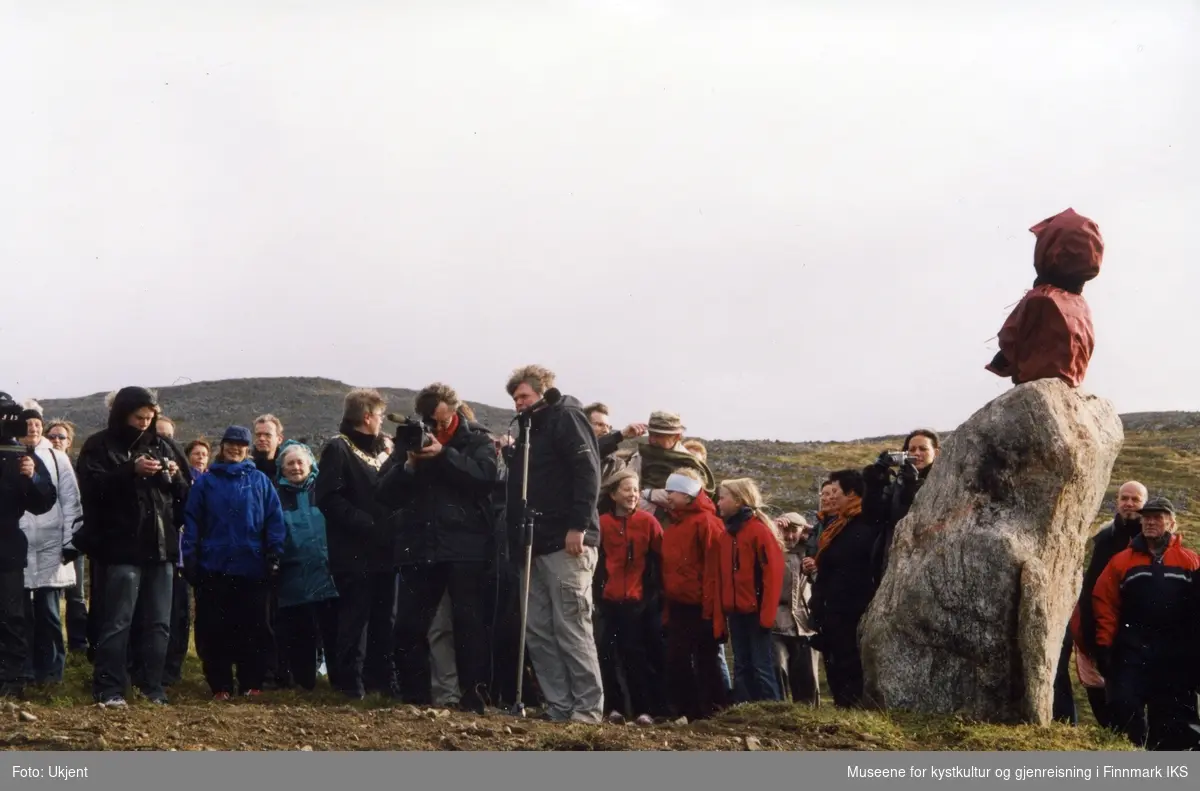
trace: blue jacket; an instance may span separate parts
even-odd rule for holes
[[[325,517],[315,504],[314,489],[318,468],[314,458],[311,474],[299,485],[292,484],[280,473],[277,483],[287,533],[280,568],[278,602],[280,608],[296,606],[336,598],[338,594],[329,567]],[[280,458],[289,445],[301,445],[289,439],[279,449],[276,458]]]
[[[267,476],[258,471],[252,461],[247,460],[236,464],[216,463],[192,486],[185,509],[185,526],[182,548],[184,558],[190,561],[196,553],[197,542],[201,546],[197,566],[202,571],[252,579],[263,579],[266,575],[266,555],[281,556],[286,532],[279,496]]]

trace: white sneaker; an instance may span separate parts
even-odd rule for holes
[[[109,698],[101,702],[100,706],[104,708],[123,708],[127,707],[127,702],[122,696],[116,696],[115,697]]]
[[[616,725],[620,725],[625,723],[625,718],[619,711],[613,710],[608,716],[608,723]]]
[[[652,726],[654,723],[653,719],[650,715],[646,714],[642,714],[637,717],[635,721],[636,725],[645,727],[646,726]]]
[[[317,668],[317,674],[322,677],[327,677],[327,665],[325,661],[322,661],[321,665]]]

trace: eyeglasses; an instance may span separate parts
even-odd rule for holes
[[[67,440],[68,436],[64,434],[50,434],[46,436],[50,440]]]

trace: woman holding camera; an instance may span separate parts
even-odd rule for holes
[[[218,461],[191,488],[185,511],[185,528],[182,544],[184,572],[196,592],[196,636],[205,676],[215,700],[228,700],[234,690],[234,667],[241,693],[251,697],[259,695],[275,644],[269,617],[270,591],[279,569],[286,531],[279,495],[269,479],[247,458],[252,437],[248,428],[233,425],[226,430],[220,444]]]
[[[916,429],[906,437],[900,454],[884,451],[874,464],[864,469],[863,473],[865,489],[863,509],[866,514],[880,525],[880,533],[873,555],[874,580],[877,587],[886,570],[888,557],[896,525],[907,515],[918,492],[931,472],[940,448],[940,440],[936,432],[928,429]],[[893,467],[899,468],[893,473]]]

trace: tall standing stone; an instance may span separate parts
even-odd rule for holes
[[[1078,597],[1085,547],[1124,439],[1121,420],[1110,401],[1079,392],[1056,380],[1039,380],[1010,389],[974,414],[949,438],[907,517],[897,527],[884,579],[859,629],[867,699],[885,707],[937,713],[959,713],[982,721],[1050,723],[1054,677],[1068,619]]]

